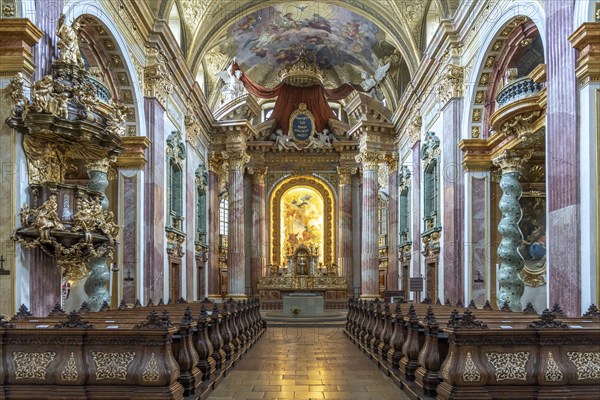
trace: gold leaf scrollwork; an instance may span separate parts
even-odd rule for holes
[[[155,353],[153,352],[148,363],[143,371],[142,376],[143,381],[148,382],[157,382],[159,378],[158,366]]]
[[[61,373],[61,378],[66,381],[76,381],[78,378],[78,372],[76,366],[74,354],[74,352],[71,352],[69,359],[65,367]]]
[[[563,378],[563,374],[558,365],[554,359],[552,352],[548,352],[547,361],[546,365],[545,380],[549,382],[560,382]]]
[[[470,351],[467,353],[464,371],[463,374],[463,380],[466,382],[476,382],[480,381],[481,377],[480,373],[477,368],[473,361],[472,356]]]
[[[497,381],[508,380],[527,380],[527,373],[525,366],[529,358],[530,352],[517,352],[515,353],[486,353],[487,360],[491,363],[494,368],[495,376]]]
[[[133,360],[135,356],[135,352],[125,352],[121,353],[117,352],[106,352],[92,351],[92,357],[96,367],[96,380],[126,380],[127,376],[127,369],[129,365]]]
[[[566,352],[569,359],[575,366],[577,370],[577,380],[595,380],[600,379],[600,352]]]
[[[46,380],[46,370],[49,364],[54,360],[56,353],[54,352],[13,352],[13,358],[16,365],[15,376],[17,380],[24,379],[33,379]]]

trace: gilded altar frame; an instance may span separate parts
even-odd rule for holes
[[[281,199],[284,193],[295,186],[305,186],[315,190],[322,196],[324,205],[324,238],[323,261],[324,265],[330,265],[335,263],[335,202],[333,194],[328,185],[320,179],[312,176],[293,176],[285,179],[278,184],[273,190],[269,200],[270,218],[269,236],[270,250],[270,264],[279,264],[281,259],[281,234],[280,230],[281,216]]]

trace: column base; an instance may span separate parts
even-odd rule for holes
[[[373,300],[377,299],[381,300],[382,298],[378,295],[373,295],[365,294],[367,295],[362,295],[361,294],[360,299],[367,300]]]
[[[212,302],[218,302],[223,300],[222,296],[218,294],[210,294],[206,297]]]

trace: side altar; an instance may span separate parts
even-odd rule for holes
[[[327,300],[347,299],[347,282],[345,278],[338,276],[338,267],[334,264],[324,266],[318,263],[318,248],[300,245],[294,249],[288,249],[287,260],[287,265],[282,267],[273,263],[269,267],[269,275],[259,279],[258,288],[261,300],[281,300],[284,295],[298,292],[319,294]]]

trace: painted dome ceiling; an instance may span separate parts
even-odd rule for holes
[[[278,5],[260,10],[244,17],[229,29],[229,34],[236,39],[236,57],[243,68],[250,68],[258,64],[266,64],[271,68],[278,69],[297,60],[302,47],[304,47],[308,55],[312,57],[320,68],[325,69],[344,66],[348,64],[364,68],[371,72],[375,71],[380,65],[374,53],[374,48],[384,36],[376,25],[363,17],[343,8],[324,5],[320,3],[294,4]]]

